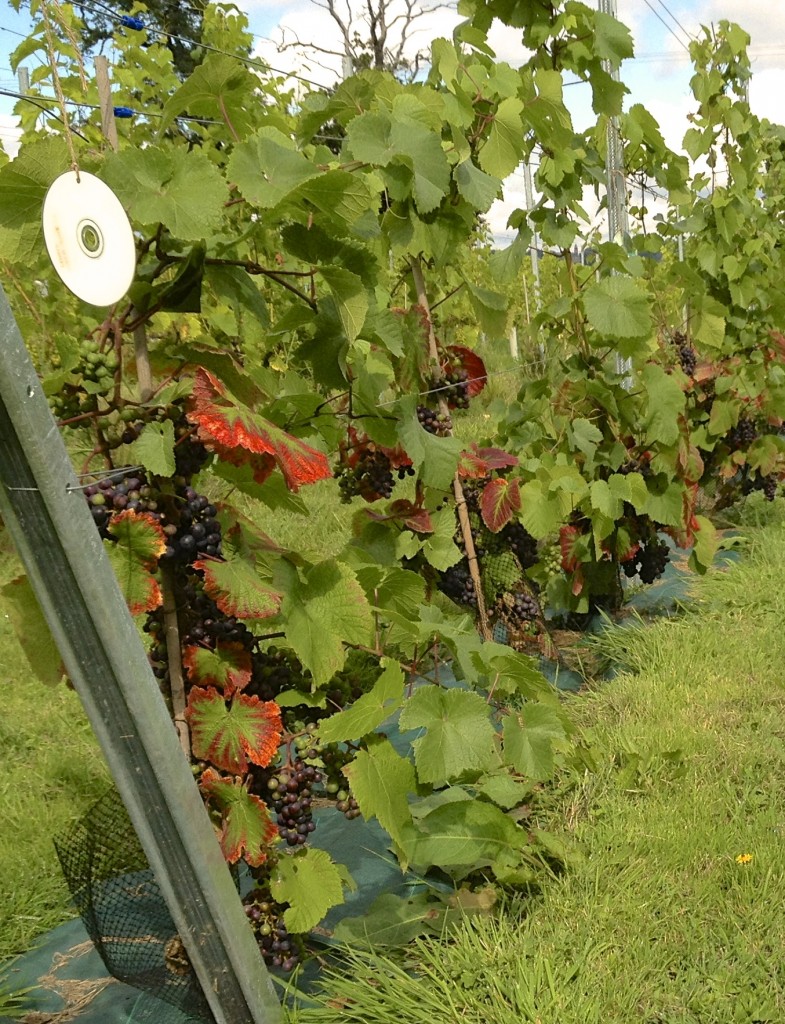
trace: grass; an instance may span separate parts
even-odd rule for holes
[[[3,753],[3,769],[0,775],[0,866],[0,961],[32,946],[37,936],[74,916],[52,841],[107,788],[109,776],[77,695],[64,685],[49,689],[34,679],[5,613],[0,614],[0,663],[4,668],[0,686],[3,712],[0,716],[0,748]],[[0,569],[1,583],[13,574],[14,566],[5,559]]]
[[[627,669],[610,682],[569,700],[597,770],[567,777],[558,815],[582,850],[582,861],[561,877],[550,878],[538,897],[510,902],[497,917],[467,919],[444,943],[417,942],[401,957],[359,952],[325,982],[323,1008],[292,1013],[298,1024],[333,1021],[345,1024],[548,1024],[748,1024],[785,1021],[785,709],[785,634],[781,628],[785,613],[785,532],[780,524],[759,532],[746,563],[698,582],[691,611],[677,619],[663,620],[645,629],[613,630],[598,641],[606,655]]]

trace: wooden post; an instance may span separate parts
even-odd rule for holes
[[[273,1024],[280,1020],[280,1005],[178,739],[71,464],[63,442],[5,296],[0,285],[0,512],[14,541],[74,687],[79,694],[217,1024]]]
[[[112,101],[107,57],[98,55],[94,60],[97,87],[102,120],[102,130],[105,137],[114,151],[118,151],[119,145]]]

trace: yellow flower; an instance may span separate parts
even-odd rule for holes
[[[753,855],[748,853],[744,853],[739,855],[735,858],[737,864],[743,865],[750,863],[753,859]]]

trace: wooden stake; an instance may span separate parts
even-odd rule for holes
[[[102,121],[102,132],[115,153],[119,148],[119,144],[111,95],[111,90],[107,58],[103,56],[96,56],[94,62],[99,101]]]

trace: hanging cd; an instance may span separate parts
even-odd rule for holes
[[[121,203],[109,187],[97,177],[82,171],[69,171],[58,177],[49,188],[43,205],[43,228],[46,247],[56,271],[67,287],[79,298],[95,306],[110,306],[124,296],[133,281],[136,258],[133,231]]]

